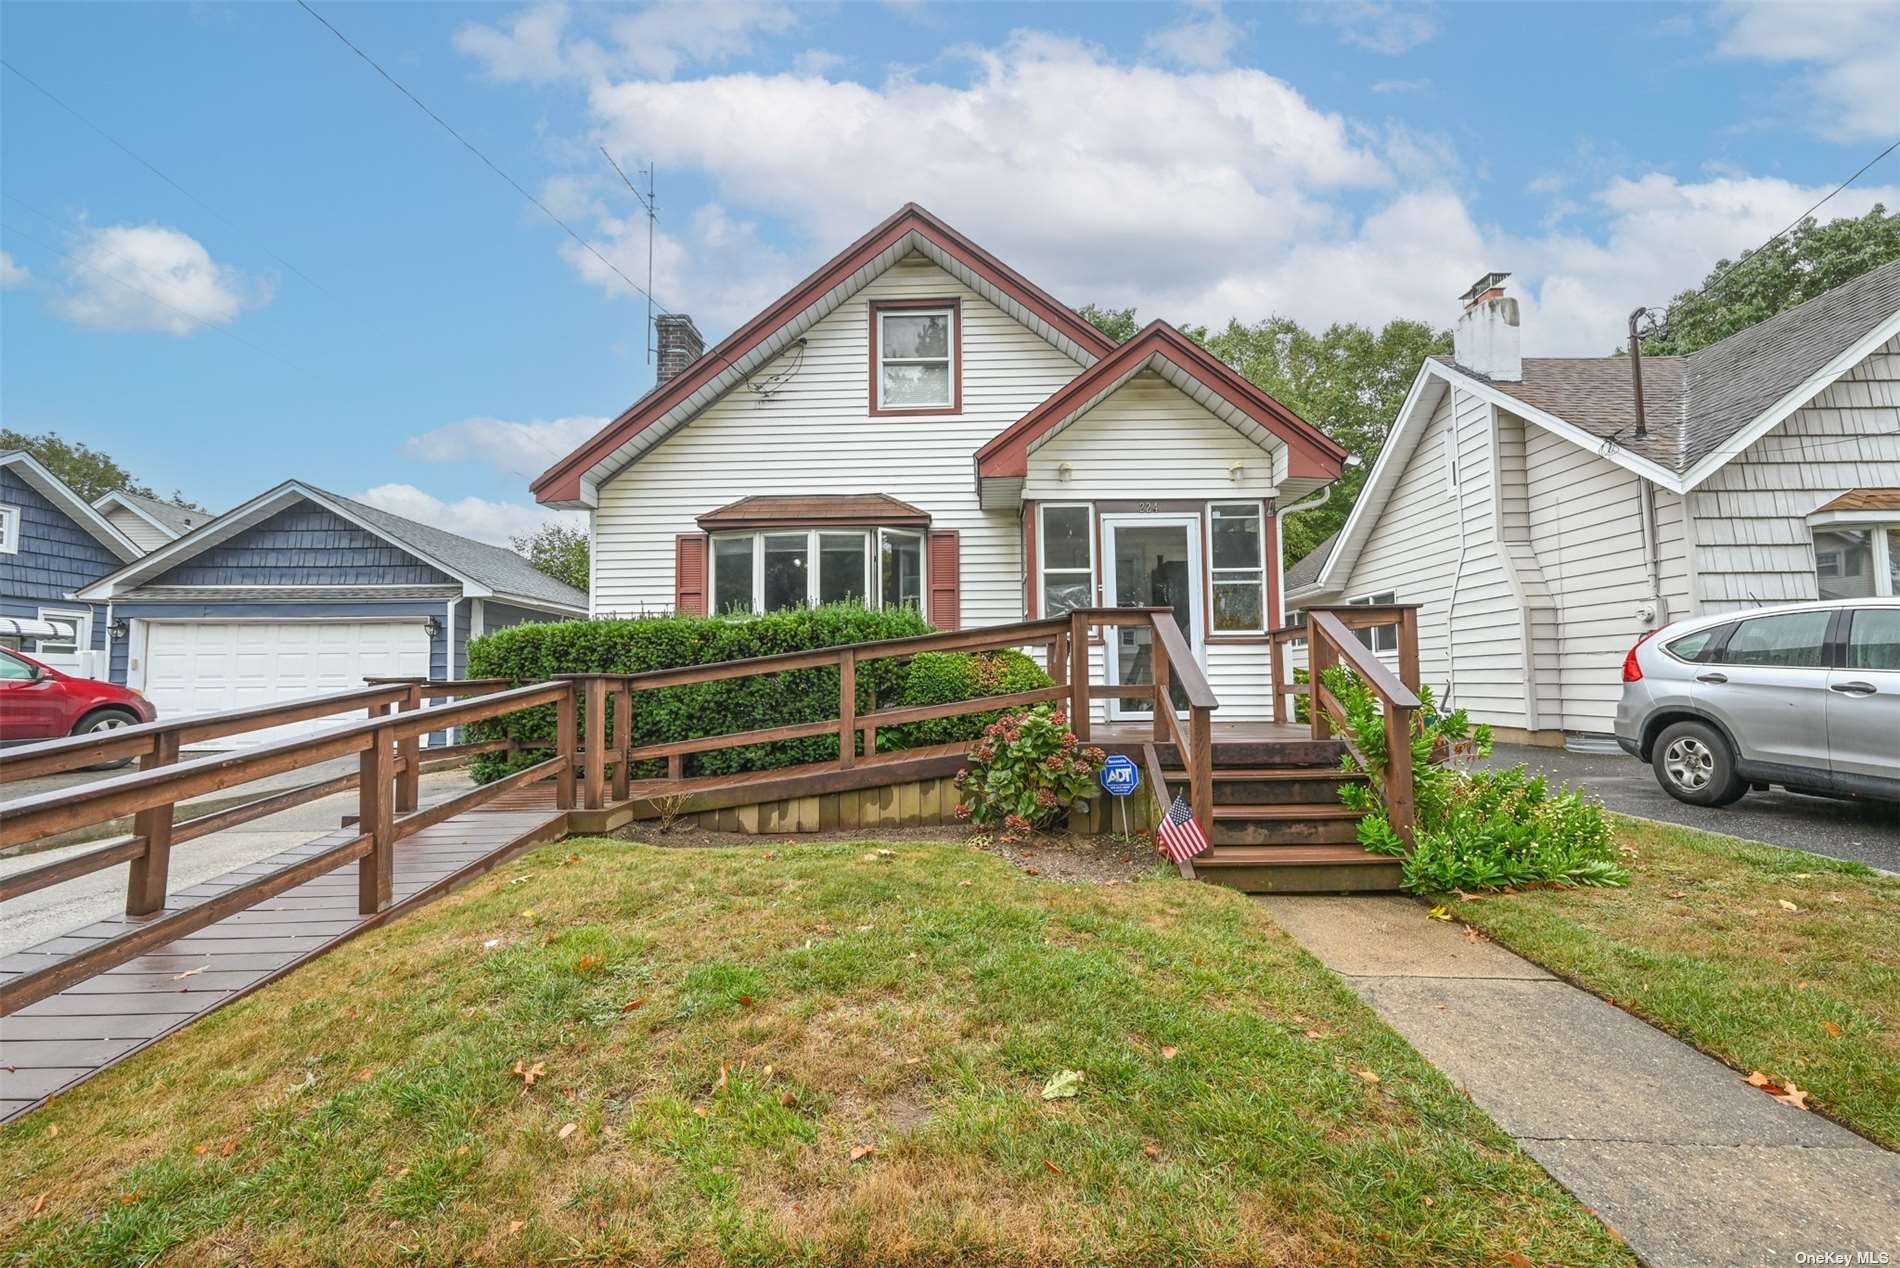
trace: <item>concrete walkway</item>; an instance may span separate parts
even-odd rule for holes
[[[1789,1107],[1745,1083],[1740,1074],[1496,945],[1466,940],[1461,925],[1428,919],[1425,907],[1408,898],[1287,896],[1259,898],[1276,921],[1326,965],[1342,975],[1378,1014],[1460,1087],[1558,1181],[1616,1230],[1649,1268],[1701,1268],[1831,1262],[1900,1264],[1900,1157],[1814,1114]],[[1846,1259],[1800,1258],[1845,1251]]]

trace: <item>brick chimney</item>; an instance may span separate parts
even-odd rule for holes
[[[1519,307],[1517,299],[1505,296],[1503,283],[1511,274],[1492,271],[1481,277],[1461,298],[1465,308],[1454,329],[1454,357],[1458,364],[1498,381],[1515,382],[1522,380]]]
[[[697,360],[704,352],[704,340],[690,316],[683,314],[661,314],[655,318],[658,351],[656,375],[656,386],[668,382]]]

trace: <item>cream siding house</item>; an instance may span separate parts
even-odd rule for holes
[[[677,611],[739,614],[815,602],[916,603],[940,629],[1001,624],[1097,604],[1174,606],[1220,699],[1222,721],[1270,717],[1265,632],[1279,619],[1278,513],[1337,477],[1345,454],[1324,435],[1162,322],[1119,345],[930,213],[912,205],[897,212],[710,351],[684,316],[660,319],[660,383],[611,424],[533,483],[538,501],[590,513],[594,615],[631,617]],[[1147,648],[1130,636],[1113,648],[1117,681],[1145,681]]]
[[[1638,436],[1628,359],[1519,358],[1515,307],[1493,275],[1471,295],[1453,355],[1424,365],[1345,529],[1289,572],[1289,607],[1388,594],[1420,604],[1422,677],[1446,702],[1500,728],[1545,741],[1609,734],[1621,688],[1621,659],[1645,632],[1683,617],[1781,602],[1895,592],[1900,586],[1900,294],[1900,263],[1888,265],[1686,358],[1644,358],[1646,427]]]

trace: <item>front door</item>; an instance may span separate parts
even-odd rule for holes
[[[1117,607],[1170,607],[1198,662],[1203,658],[1201,527],[1197,514],[1104,514],[1101,519],[1106,604]],[[1106,680],[1112,684],[1151,684],[1153,680],[1153,632],[1129,625],[1106,630]],[[1146,699],[1109,697],[1108,710],[1111,719],[1152,719],[1152,703]],[[1177,693],[1174,704],[1179,711],[1185,706]]]

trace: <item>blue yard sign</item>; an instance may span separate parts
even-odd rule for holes
[[[1116,797],[1127,797],[1140,787],[1140,775],[1136,764],[1127,756],[1116,754],[1108,757],[1099,777],[1100,782],[1105,791]]]

